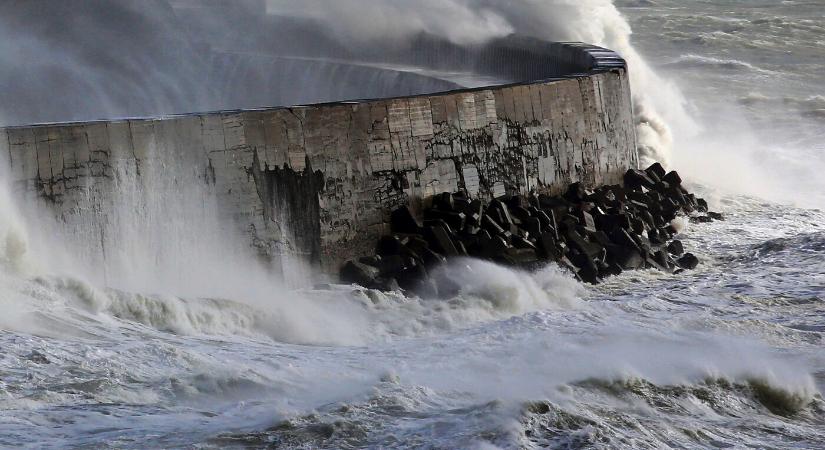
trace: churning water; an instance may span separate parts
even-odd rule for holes
[[[259,274],[239,256],[222,261],[226,251],[183,241],[171,253],[144,255],[141,248],[164,248],[145,234],[167,225],[178,242],[181,230],[192,229],[207,243],[214,232],[207,193],[182,191],[174,198],[165,197],[171,190],[123,189],[151,212],[156,204],[203,198],[197,214],[178,207],[176,221],[124,222],[121,237],[128,237],[107,281],[94,278],[95,268],[73,271],[63,242],[77,239],[32,222],[37,215],[0,188],[0,447],[188,448],[670,448],[824,448],[825,419],[825,219],[822,174],[825,2],[710,1],[623,1],[619,6],[627,21],[606,1],[549,2],[576,17],[599,14],[601,28],[585,31],[608,46],[633,34],[633,51],[646,56],[648,75],[634,79],[635,94],[663,121],[641,124],[640,133],[669,124],[673,148],[650,147],[667,155],[727,217],[727,221],[685,226],[680,238],[703,262],[696,271],[679,275],[643,271],[623,274],[598,287],[585,287],[554,267],[527,274],[477,261],[460,261],[447,268],[464,288],[456,299],[427,301],[347,286],[293,292]],[[493,17],[501,3],[452,1],[455,8],[483,5],[494,33],[517,21],[515,16]],[[524,1],[525,11],[539,10],[538,2]]]

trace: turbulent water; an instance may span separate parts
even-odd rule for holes
[[[0,447],[186,448],[734,448],[824,448],[825,444],[825,218],[821,173],[824,165],[825,1],[623,1],[619,5],[634,32],[632,43],[652,68],[685,102],[672,108],[689,112],[690,124],[677,120],[682,111],[660,110],[674,130],[672,161],[727,220],[710,224],[686,225],[679,238],[703,261],[698,270],[677,276],[645,271],[623,274],[598,287],[582,286],[554,267],[527,274],[480,262],[461,261],[448,268],[465,288],[456,299],[428,301],[344,286],[294,292],[238,269],[239,262],[210,273],[212,294],[187,295],[150,279],[116,289],[63,270],[59,235],[47,244],[30,222],[32,214],[15,206],[5,191],[0,192]],[[198,259],[220,258],[205,252]],[[660,86],[645,86],[654,95]]]

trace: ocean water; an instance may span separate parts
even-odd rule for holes
[[[135,264],[129,283],[106,283],[65,269],[60,232],[38,233],[32,212],[0,189],[0,447],[13,448],[593,448],[655,449],[664,448],[825,448],[825,217],[822,186],[825,65],[825,2],[645,0],[618,3],[625,20],[618,29],[633,31],[630,43],[653,75],[634,80],[636,96],[648,96],[674,138],[663,154],[727,220],[708,224],[685,224],[678,238],[703,261],[697,270],[675,276],[649,271],[628,272],[597,287],[581,285],[553,266],[528,274],[477,261],[458,261],[446,269],[464,288],[455,299],[428,301],[348,286],[291,290],[249,271],[237,258],[222,269],[220,254],[190,253],[184,242],[177,257],[210,261],[202,272],[184,274],[188,284],[207,278],[211,282],[185,290]]]

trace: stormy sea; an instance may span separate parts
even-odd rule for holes
[[[659,160],[678,170],[688,185],[727,219],[705,224],[681,223],[678,238],[701,260],[697,270],[676,274],[645,270],[625,272],[596,286],[582,284],[555,264],[529,273],[478,261],[460,261],[454,271],[462,290],[455,298],[433,300],[339,284],[304,285],[294,280],[276,280],[257,269],[255,259],[227,243],[221,225],[209,207],[208,195],[193,188],[162,186],[163,167],[155,184],[139,185],[123,178],[123,206],[109,229],[119,232],[116,253],[101,265],[82,260],[88,236],[62,229],[35,205],[21,201],[14,185],[0,185],[0,448],[392,448],[483,449],[506,448],[681,449],[730,448],[825,449],[825,442],[825,160],[825,0],[559,0],[269,1],[264,13],[325,23],[333,36],[363,47],[423,31],[458,42],[477,42],[518,31],[543,39],[584,41],[614,49],[627,59],[639,125],[636,129],[643,161]],[[251,106],[202,103],[193,87],[164,77],[161,91],[138,85],[135,99],[109,98],[103,77],[118,55],[143,50],[124,46],[112,56],[102,50],[117,34],[93,36],[72,46],[46,37],[48,29],[91,27],[79,13],[48,21],[33,20],[46,8],[81,2],[35,1],[0,4],[0,91],[0,126]],[[31,81],[67,80],[99,88],[74,102],[28,87]],[[158,81],[158,70],[136,57],[128,70]],[[159,14],[133,1],[129,6],[146,15],[137,27],[153,27]],[[179,1],[163,12],[174,15],[195,2]],[[36,77],[58,60],[64,72]],[[217,18],[214,26],[242,28]]]

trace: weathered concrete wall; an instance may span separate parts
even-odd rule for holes
[[[369,252],[377,238],[388,230],[388,214],[396,206],[409,203],[415,206],[433,194],[465,188],[472,196],[489,197],[518,192],[558,191],[574,180],[592,184],[619,183],[625,170],[638,164],[627,72],[623,61],[610,51],[572,45],[559,47],[558,60],[580,72],[567,77],[529,83],[411,97],[284,108],[209,113],[163,118],[32,126],[0,129],[0,154],[8,154],[17,193],[47,202],[61,221],[89,233],[89,242],[101,230],[113,202],[117,202],[126,177],[140,177],[147,166],[168,168],[169,182],[200,182],[215,195],[222,214],[263,254],[273,258],[283,251],[302,255],[313,264],[333,272],[344,259]]]

